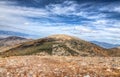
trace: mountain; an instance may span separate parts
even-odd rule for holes
[[[118,57],[120,57],[120,45],[118,44],[111,44],[103,42],[94,41],[90,41],[93,43],[107,49],[107,52],[109,56]]]
[[[57,35],[54,35],[39,39],[28,42],[25,42],[14,47],[4,52],[1,52],[0,55],[4,57],[9,56],[14,56],[29,55],[51,55],[66,56],[108,56],[106,50],[107,52],[107,50],[94,44],[80,39],[72,36],[61,34]]]
[[[103,42],[93,41],[91,41],[91,42],[104,48],[110,49],[108,48],[114,48],[120,46],[120,44],[111,44]]]
[[[25,42],[31,39],[27,39],[22,37],[14,36],[9,36],[11,37],[1,38],[0,39],[0,52],[5,51],[3,50],[8,50],[9,49],[17,44]]]
[[[9,46],[17,44],[21,42],[22,41],[26,41],[27,39],[22,37],[12,36],[4,38],[2,38],[0,40],[0,46]]]

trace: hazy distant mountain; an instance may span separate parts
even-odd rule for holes
[[[91,41],[91,42],[104,48],[110,49],[108,48],[114,48],[120,46],[119,44],[111,44],[103,42],[93,41]]]
[[[14,36],[9,36],[11,37],[1,38],[0,39],[0,52],[3,52],[1,51],[7,50],[12,47],[16,45],[30,40],[31,39],[27,39],[22,37]]]
[[[106,50],[107,52],[107,50],[92,43],[82,40],[78,38],[66,35],[54,35],[44,38],[36,40],[35,40],[28,42],[23,43],[13,48],[10,48],[12,49],[5,51],[7,52],[0,53],[2,57],[3,56],[8,56],[23,55],[52,55],[67,56],[108,56]]]
[[[8,46],[15,45],[15,44],[28,40],[26,38],[15,36],[11,36],[6,38],[1,38],[0,41],[0,46]]]

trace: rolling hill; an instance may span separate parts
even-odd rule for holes
[[[60,35],[54,35],[43,38],[36,40],[31,41],[29,42],[25,42],[14,47],[10,49],[5,51],[6,52],[1,52],[0,55],[3,57],[12,56],[16,56],[31,55],[50,55],[65,56],[108,56],[107,49],[105,49],[94,44],[80,39],[75,37],[62,34],[58,34]]]

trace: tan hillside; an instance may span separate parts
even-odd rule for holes
[[[77,38],[72,36],[64,35],[54,35],[50,36],[36,40],[28,42],[23,43],[15,47],[11,48],[11,49],[4,52],[0,53],[0,55],[4,57],[9,56],[13,56],[28,55],[51,55],[66,56],[108,56],[106,52],[106,49],[100,47],[96,45],[91,43]]]
[[[117,48],[113,48],[109,49],[109,55],[113,56],[120,57],[120,47],[115,47]]]

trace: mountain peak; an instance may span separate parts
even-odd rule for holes
[[[47,37],[49,38],[53,38],[55,39],[66,40],[77,39],[76,37],[67,35],[65,34],[57,34],[53,35]]]
[[[5,39],[15,40],[18,39],[20,40],[27,39],[22,37],[16,36],[10,36]]]

